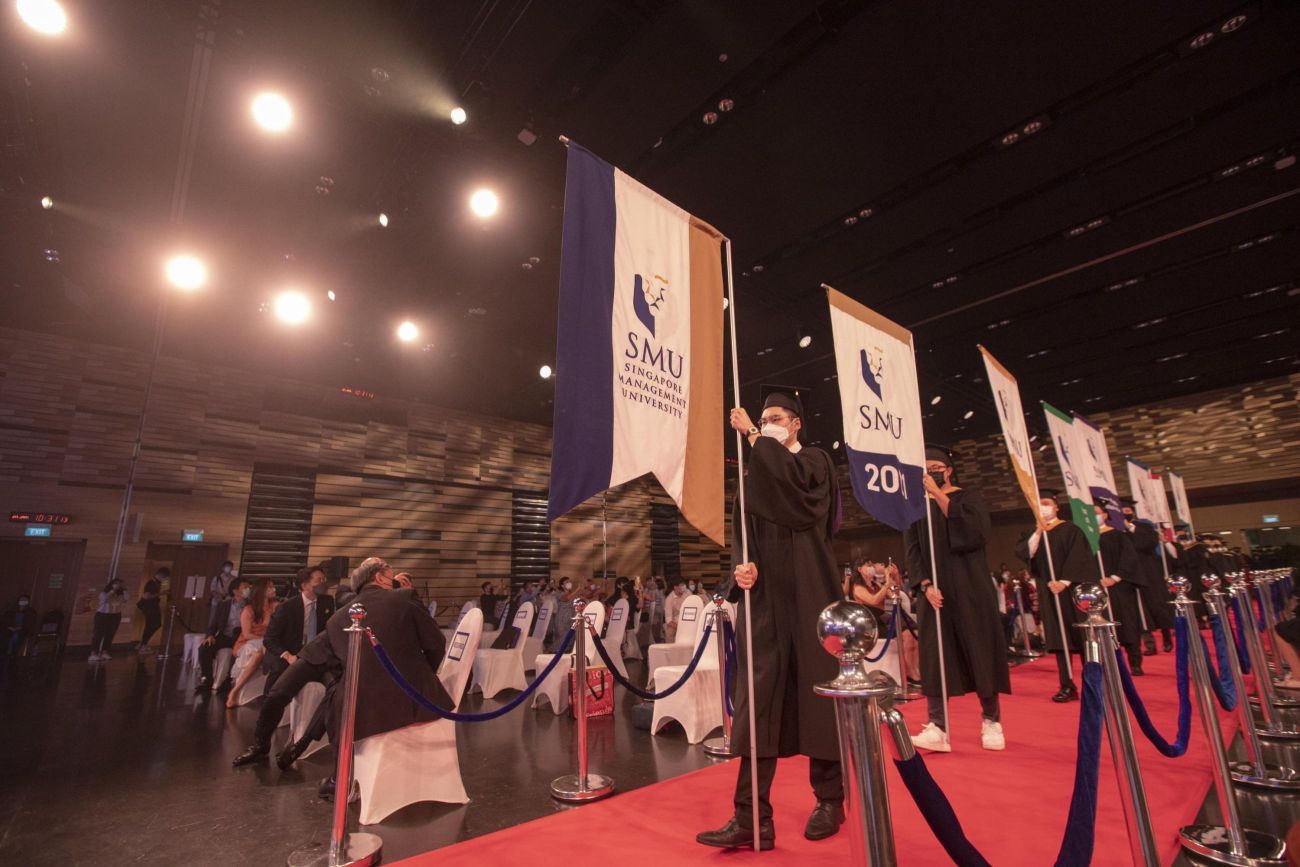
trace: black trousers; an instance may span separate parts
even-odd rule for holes
[[[817,801],[840,803],[844,798],[841,765],[839,761],[810,758],[809,780]],[[749,756],[744,756],[739,763],[739,770],[734,801],[736,819],[742,827],[748,828],[752,826],[753,804],[751,782],[751,761]],[[772,820],[773,812],[769,797],[778,762],[777,758],[759,758],[758,763],[758,786],[760,823]]]
[[[1075,686],[1072,676],[1072,671],[1070,657],[1063,651],[1052,651],[1056,658],[1060,685],[1062,689]],[[1072,655],[1083,657],[1077,651]]]
[[[258,715],[254,732],[254,745],[263,749],[269,749],[273,733],[279,724],[285,710],[302,689],[309,683],[324,683],[326,668],[300,659],[291,665],[284,664],[284,660],[276,658],[283,666],[272,687],[268,689]]]
[[[273,690],[278,680],[291,666],[281,657],[266,655],[263,660],[262,668],[267,677],[264,688],[264,695],[269,697]]]
[[[213,676],[213,663],[217,652],[222,649],[233,648],[235,637],[218,634],[214,638],[214,643],[210,645],[205,643],[200,646],[198,656],[202,681],[211,681]]]
[[[93,635],[91,645],[91,653],[107,652],[110,648],[116,632],[120,624],[122,617],[121,613],[111,614],[96,612],[93,623]]]
[[[942,696],[927,696],[927,707],[928,721],[942,730],[946,730],[945,723],[945,709]],[[979,696],[982,713],[982,718],[991,722],[1000,722],[1000,701],[998,692],[990,696]]]
[[[144,615],[144,626],[139,645],[147,645],[151,637],[161,628],[162,620],[161,611],[157,605],[147,606],[141,610]]]

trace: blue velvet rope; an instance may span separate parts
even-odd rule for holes
[[[916,753],[908,760],[893,760],[905,785],[932,832],[957,867],[991,867],[988,861],[983,857],[966,836],[957,817],[945,795],[928,771],[920,754]]]
[[[482,722],[500,717],[522,704],[552,672],[566,653],[575,635],[571,627],[562,642],[561,647],[548,664],[522,692],[504,705],[491,711],[480,713],[463,713],[441,708],[424,696],[409,683],[396,667],[378,639],[371,630],[367,629],[372,648],[381,664],[396,684],[412,701],[440,717],[457,722]]]
[[[872,663],[877,662],[883,658],[894,638],[898,616],[899,606],[896,604],[893,609],[884,644],[879,653],[875,657],[867,656],[866,661]]]
[[[1215,647],[1216,662],[1210,662],[1208,645],[1202,635],[1201,640],[1211,678],[1211,684],[1220,706],[1226,711],[1230,712],[1236,709],[1237,696],[1227,657],[1227,640],[1223,629],[1223,625],[1217,615],[1210,614],[1209,619]]]
[[[734,718],[735,712],[731,696],[734,673],[737,667],[738,654],[735,631],[729,619],[724,624],[724,638],[726,650],[727,666],[725,674],[726,712],[728,716]]]
[[[1285,607],[1284,603],[1281,582],[1275,581],[1269,584],[1272,597],[1274,614],[1276,619],[1280,619],[1283,611]]]
[[[702,657],[714,624],[711,620],[706,622],[695,652],[689,664],[678,681],[663,691],[656,693],[641,689],[633,684],[619,672],[604,646],[601,638],[593,634],[594,643],[597,651],[615,680],[636,696],[644,700],[655,701],[670,696],[683,686],[694,672]]]
[[[907,612],[903,610],[901,605],[896,601],[895,609],[903,619],[904,628],[914,636],[919,637],[915,622]]]
[[[1264,613],[1263,597],[1256,600],[1252,600],[1256,610],[1257,624],[1261,633],[1265,633],[1268,628],[1266,619]]]
[[[1083,668],[1083,691],[1080,713],[1074,786],[1065,830],[1055,863],[1056,867],[1087,867],[1091,862],[1094,848],[1102,722],[1104,705],[1103,688],[1103,671],[1100,662],[1086,662]]]
[[[1232,614],[1235,624],[1233,630],[1240,666],[1243,674],[1251,674],[1251,663],[1245,636],[1245,630],[1242,624],[1242,612],[1237,598],[1234,594],[1230,599]]]
[[[1185,754],[1188,748],[1191,726],[1191,708],[1188,673],[1188,649],[1189,629],[1186,617],[1178,616],[1175,621],[1176,649],[1176,680],[1179,703],[1176,738],[1172,744],[1163,738],[1152,723],[1134,683],[1122,652],[1118,648],[1116,654],[1123,688],[1129,705],[1140,728],[1157,750],[1167,757],[1176,758]]]

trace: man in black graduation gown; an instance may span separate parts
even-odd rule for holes
[[[1106,588],[1111,605],[1111,618],[1117,622],[1116,635],[1120,645],[1124,648],[1132,675],[1143,676],[1141,646],[1142,631],[1138,582],[1145,579],[1129,534],[1115,529],[1107,522],[1106,501],[1098,500],[1094,506],[1101,532],[1098,551],[1104,576],[1100,582]]]
[[[979,696],[982,710],[981,746],[989,750],[1004,750],[1005,739],[1000,720],[999,693],[1011,693],[1006,641],[998,608],[997,591],[990,580],[985,551],[991,525],[988,507],[979,492],[958,485],[950,451],[936,446],[927,446],[925,486],[929,520],[933,521],[934,554],[937,576],[932,572],[927,518],[923,518],[905,531],[905,547],[912,591],[918,591],[917,613],[922,691],[927,696],[928,723],[912,740],[917,747],[944,752],[951,751],[940,674],[938,620],[941,624],[944,670],[949,695],[961,695],[973,690]]]
[[[1078,691],[1072,676],[1070,653],[1082,654],[1081,630],[1073,628],[1073,624],[1084,619],[1074,604],[1070,589],[1072,585],[1099,582],[1098,567],[1085,534],[1073,523],[1059,519],[1059,508],[1054,496],[1043,496],[1039,502],[1041,524],[1047,528],[1048,546],[1042,546],[1043,529],[1039,528],[1019,541],[1016,554],[1028,564],[1038,586],[1040,615],[1044,625],[1045,646],[1057,657],[1060,689],[1051,699],[1057,703],[1078,700]],[[1060,618],[1065,618],[1063,631]]]
[[[1186,524],[1176,532],[1178,541],[1176,565],[1171,564],[1171,572],[1177,571],[1188,579],[1189,585],[1187,594],[1196,604],[1193,608],[1197,613],[1202,628],[1208,628],[1208,622],[1205,617],[1204,590],[1203,577],[1210,571],[1209,548],[1202,538],[1194,538]]]
[[[739,603],[737,645],[740,657],[732,689],[736,721],[730,747],[740,758],[732,819],[722,828],[696,835],[699,843],[724,848],[752,846],[753,830],[745,623],[743,588],[751,588],[759,790],[760,848],[773,848],[774,830],[769,793],[779,758],[800,754],[810,756],[810,781],[817,801],[803,833],[812,840],[833,836],[844,820],[842,776],[833,700],[813,694],[813,685],[833,679],[838,673],[837,661],[818,644],[815,627],[820,611],[841,597],[840,571],[830,545],[836,523],[839,495],[834,465],[827,452],[798,443],[803,408],[795,397],[779,393],[768,396],[758,428],[741,408],[731,410],[730,425],[747,436],[752,447],[745,474],[745,504],[749,546],[747,563],[740,549],[739,497],[734,515],[733,550],[734,579],[726,592],[730,600]]]
[[[1148,631],[1144,638],[1146,645],[1145,655],[1150,656],[1156,653],[1154,634],[1155,630],[1160,630],[1164,652],[1173,652],[1172,630],[1174,626],[1174,612],[1165,580],[1165,567],[1161,550],[1161,538],[1159,530],[1153,522],[1138,518],[1135,511],[1136,503],[1132,498],[1121,498],[1121,508],[1126,529],[1130,533],[1144,579],[1139,585],[1139,595]]]

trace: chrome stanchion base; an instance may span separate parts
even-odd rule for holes
[[[288,867],[369,867],[380,863],[382,852],[382,840],[378,835],[361,832],[355,832],[348,835],[347,840],[346,851],[340,852],[337,860],[331,862],[328,843],[311,844],[291,853],[287,860]]]
[[[1279,726],[1275,729],[1270,729],[1260,726],[1256,726],[1256,732],[1259,737],[1264,738],[1280,740],[1300,740],[1300,731],[1293,727]]]
[[[1016,657],[1027,659],[1035,659],[1040,658],[1044,655],[1041,651],[1033,650],[1016,649],[1011,652]]]
[[[1258,775],[1254,764],[1247,762],[1229,762],[1229,768],[1233,782],[1241,785],[1281,790],[1300,791],[1300,773],[1291,768],[1267,764],[1263,765],[1263,775]]]
[[[1189,851],[1206,859],[1235,867],[1271,867],[1276,864],[1280,867],[1286,863],[1286,847],[1281,839],[1265,833],[1249,829],[1241,829],[1246,851],[1245,855],[1237,855],[1232,852],[1227,829],[1222,826],[1202,824],[1183,826],[1179,832],[1182,846]]]
[[[551,785],[551,796],[560,801],[580,803],[602,799],[614,793],[614,783],[612,778],[603,775],[588,773],[584,786],[578,775],[565,775],[554,780]]]
[[[1287,695],[1276,694],[1273,704],[1278,707],[1300,707],[1300,696],[1295,697]],[[1261,702],[1258,696],[1252,695],[1249,700],[1252,705],[1257,705]]]
[[[706,755],[713,758],[727,759],[736,757],[726,739],[722,737],[716,737],[703,740],[703,749]]]
[[[900,686],[892,699],[897,704],[905,703],[923,698],[923,694],[904,686]]]

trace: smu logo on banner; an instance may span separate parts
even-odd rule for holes
[[[919,423],[920,407],[910,335],[902,328],[839,293],[828,289],[845,429],[845,447],[855,499],[876,519],[899,530],[914,524],[924,512],[924,448]]]
[[[655,278],[661,285],[657,286],[638,272],[634,277],[633,303],[635,314],[653,337],[655,333],[655,317],[665,300],[666,286],[662,285],[668,281],[656,274]]]

